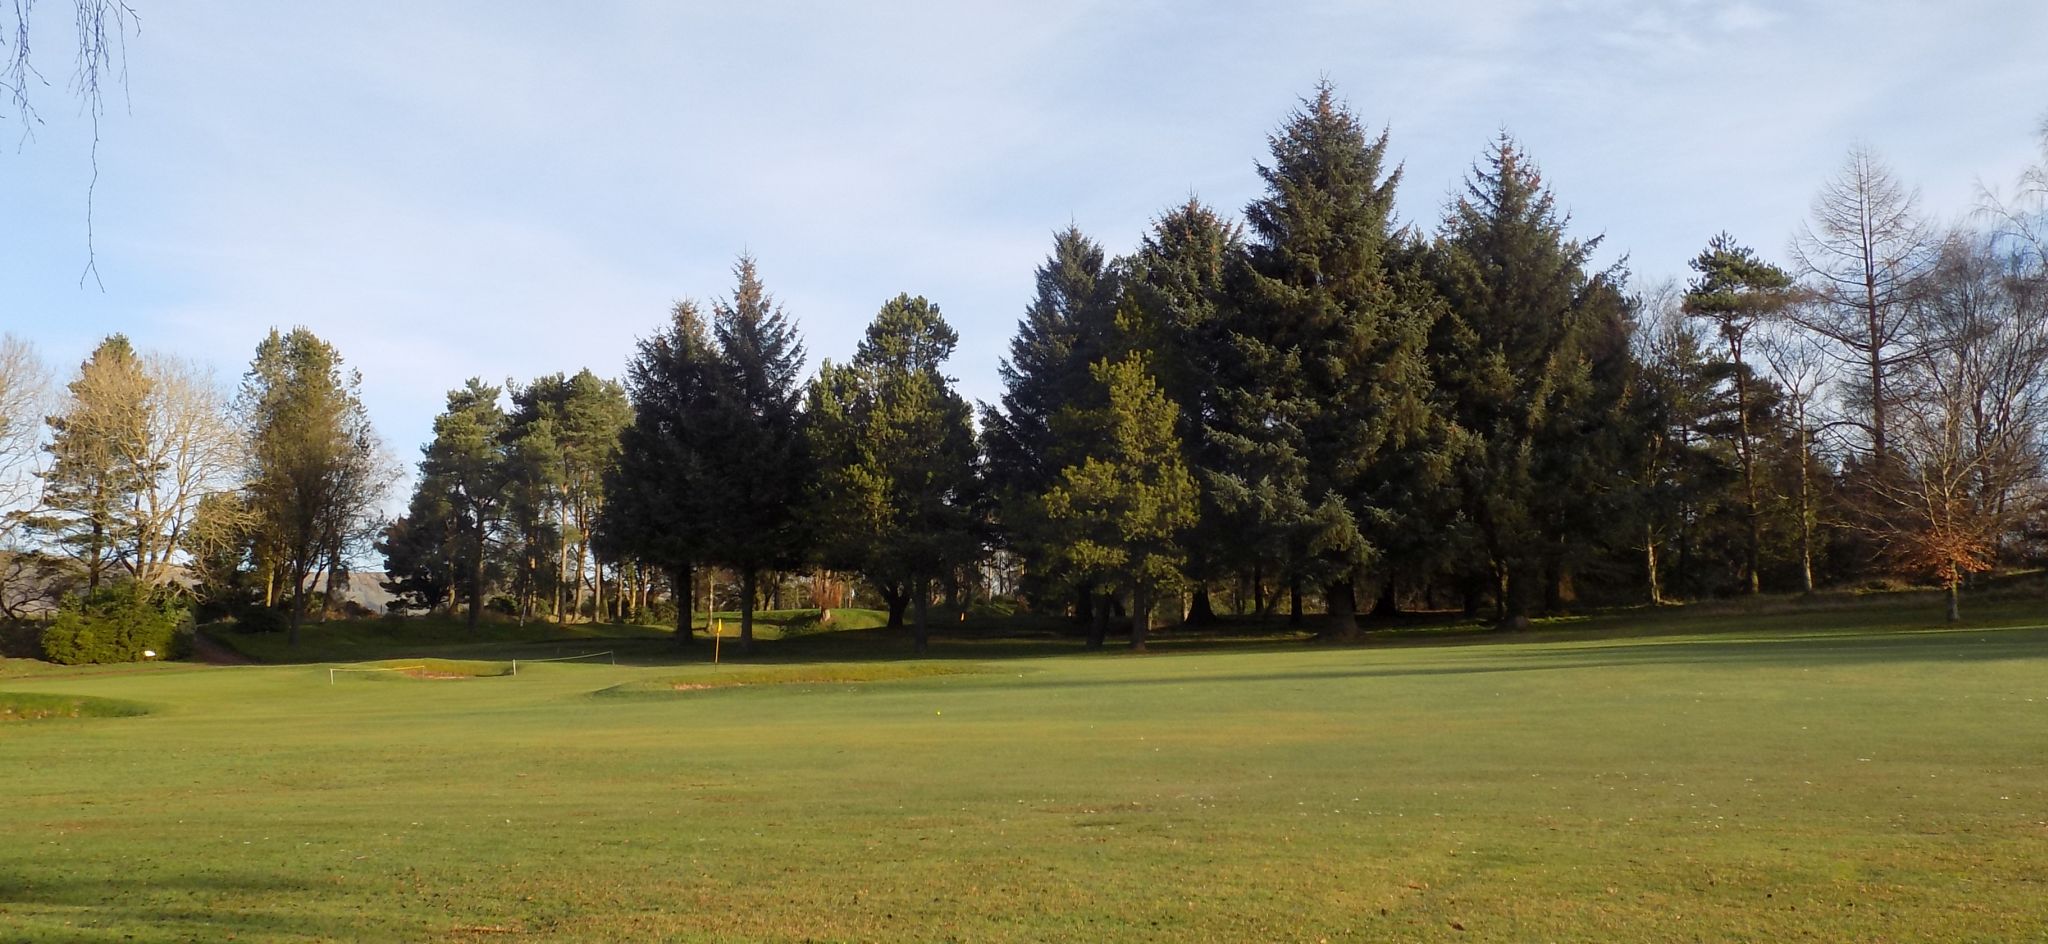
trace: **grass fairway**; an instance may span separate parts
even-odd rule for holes
[[[518,677],[345,679],[331,686],[324,666],[171,668],[0,679],[7,692],[97,696],[147,704],[148,715],[0,723],[9,798],[0,811],[0,940],[381,940],[1358,941],[2039,940],[2048,928],[2048,629],[1809,631],[1795,615],[1751,632],[1390,648],[1277,647],[978,660],[963,675],[877,670],[766,672],[751,666],[521,665]],[[709,688],[722,672],[753,673],[747,685]]]

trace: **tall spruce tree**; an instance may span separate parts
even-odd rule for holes
[[[1242,227],[1225,220],[1195,198],[1158,217],[1129,263],[1125,290],[1136,305],[1139,323],[1125,326],[1129,346],[1150,352],[1151,367],[1164,393],[1178,408],[1178,427],[1184,454],[1200,488],[1199,519],[1185,546],[1191,595],[1188,622],[1200,624],[1214,619],[1208,584],[1238,565],[1251,566],[1254,561],[1235,540],[1231,524],[1205,483],[1223,460],[1210,441],[1210,424],[1218,409],[1216,374],[1220,366],[1222,331],[1230,301],[1227,275],[1243,261]]]
[[[667,572],[677,610],[676,643],[686,644],[691,635],[693,568],[709,560],[714,491],[708,483],[718,466],[728,460],[725,449],[710,422],[722,376],[709,329],[694,303],[686,301],[675,304],[668,327],[639,343],[637,353],[629,364],[626,385],[633,409],[632,421],[620,434],[619,451],[605,478],[606,503],[598,527],[598,540]]]
[[[1043,497],[1044,516],[1051,524],[1050,552],[1063,568],[1104,587],[1127,590],[1131,597],[1130,647],[1145,650],[1153,606],[1160,593],[1178,588],[1185,574],[1184,533],[1197,522],[1199,493],[1184,459],[1177,406],[1160,389],[1145,355],[1135,351],[1117,360],[1098,361],[1091,376],[1106,391],[1102,406],[1067,408],[1055,417],[1055,432],[1080,446],[1077,460],[1063,467]],[[1089,644],[1102,645],[1099,616]]]
[[[1620,265],[1600,273],[1587,270],[1600,239],[1573,240],[1537,170],[1510,138],[1503,134],[1469,175],[1465,193],[1451,204],[1433,254],[1431,272],[1452,313],[1437,330],[1435,359],[1457,424],[1472,446],[1458,466],[1465,507],[1489,563],[1502,625],[1521,625],[1533,606],[1561,607],[1575,568],[1592,557],[1612,535],[1630,494],[1622,477],[1632,447],[1621,416],[1631,365],[1628,349],[1631,310]]]
[[[1087,617],[1091,590],[1058,571],[1039,537],[1038,500],[1061,467],[1051,421],[1058,411],[1077,397],[1093,395],[1089,364],[1109,346],[1119,290],[1118,280],[1106,265],[1103,248],[1073,225],[1055,234],[1053,250],[1036,272],[1036,293],[998,370],[1005,387],[998,406],[982,405],[982,426],[989,484],[1007,542],[1024,560],[1026,593],[1037,606],[1062,586],[1077,594],[1077,617]]]
[[[713,306],[713,333],[717,346],[716,377],[705,425],[715,458],[707,464],[702,484],[707,509],[706,538],[709,558],[732,568],[741,578],[741,651],[751,651],[755,602],[760,575],[767,570],[794,568],[804,562],[810,550],[810,530],[801,517],[813,467],[800,424],[803,387],[800,381],[804,353],[795,325],[764,288],[752,257],[742,257],[735,269],[737,283],[732,297]]]
[[[947,569],[972,562],[979,550],[977,455],[970,408],[941,370],[957,344],[957,335],[928,300],[901,295],[882,306],[849,365],[825,363],[812,386],[806,416],[810,447],[820,464],[814,517],[824,558],[832,566],[860,572],[889,603],[890,627],[901,627],[905,604],[915,605],[915,649],[925,651],[929,632],[927,612],[932,580]]]
[[[1223,330],[1218,400],[1209,439],[1223,458],[1209,477],[1218,503],[1256,545],[1276,554],[1288,578],[1322,585],[1329,608],[1328,635],[1347,639],[1356,636],[1354,582],[1380,555],[1401,524],[1386,496],[1407,490],[1401,483],[1434,463],[1423,458],[1435,422],[1425,345],[1436,310],[1420,283],[1392,271],[1389,254],[1398,248],[1392,198],[1401,173],[1384,167],[1387,136],[1371,137],[1325,82],[1270,140],[1273,163],[1259,167],[1268,193],[1245,210],[1252,239]]]

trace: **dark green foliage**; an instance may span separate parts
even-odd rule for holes
[[[52,662],[69,665],[130,662],[151,658],[143,653],[152,651],[157,659],[181,658],[189,648],[190,611],[181,603],[156,599],[133,584],[96,591],[62,610],[43,632],[42,647],[45,657]]]
[[[1441,450],[1432,453],[1435,418],[1425,345],[1438,308],[1422,285],[1393,268],[1401,248],[1390,213],[1399,172],[1384,169],[1386,135],[1371,139],[1326,83],[1271,139],[1273,164],[1259,168],[1269,192],[1246,209],[1252,240],[1220,347],[1219,391],[1209,437],[1221,455],[1209,478],[1217,502],[1244,536],[1290,577],[1327,585],[1332,617],[1330,631],[1344,637],[1357,631],[1350,607],[1353,580],[1378,561],[1404,526],[1395,498],[1416,490],[1415,480],[1441,468]]]
[[[466,586],[469,626],[477,627],[487,592],[484,574],[490,547],[502,514],[510,473],[505,447],[507,418],[498,402],[501,389],[472,377],[463,387],[449,392],[445,411],[434,420],[434,439],[423,448],[418,490],[444,506],[453,567]]]
[[[1223,471],[1224,458],[1211,440],[1210,427],[1220,407],[1217,373],[1221,367],[1229,298],[1227,276],[1244,261],[1241,227],[1227,221],[1194,198],[1158,217],[1129,262],[1124,291],[1134,303],[1135,323],[1120,323],[1127,345],[1150,353],[1151,368],[1163,392],[1178,408],[1178,429],[1184,454],[1195,473],[1198,486]],[[1206,584],[1236,566],[1250,566],[1255,562],[1236,541],[1229,521],[1215,501],[1213,488],[1201,487],[1199,520],[1186,540],[1187,570],[1193,597],[1189,621],[1202,622],[1213,617]]]
[[[1501,616],[1515,622],[1536,606],[1554,610],[1565,602],[1575,572],[1608,545],[1634,539],[1616,532],[1630,497],[1624,476],[1634,446],[1621,423],[1629,375],[1630,303],[1619,288],[1625,276],[1619,267],[1596,273],[1587,269],[1599,240],[1574,241],[1532,162],[1504,134],[1473,170],[1464,193],[1451,206],[1431,259],[1431,272],[1451,311],[1434,338],[1439,377],[1465,444],[1458,467],[1466,512],[1495,585]]]
[[[812,537],[801,512],[815,472],[800,425],[802,347],[794,324],[765,290],[751,258],[743,257],[735,268],[737,283],[731,298],[713,305],[712,334],[716,349],[703,371],[697,393],[687,401],[687,426],[696,467],[687,479],[687,504],[698,517],[704,560],[733,568],[741,578],[741,650],[751,648],[754,600],[762,571],[798,568],[808,557]]]
[[[1102,247],[1072,226],[1055,234],[1053,250],[1036,272],[1036,293],[998,370],[1006,389],[999,406],[982,405],[982,427],[990,490],[1012,550],[1025,559],[1025,594],[1039,607],[1074,581],[1057,571],[1039,536],[1038,500],[1062,466],[1051,420],[1065,405],[1099,395],[1089,374],[1089,363],[1111,346],[1119,285],[1106,266]]]
[[[1750,336],[1760,320],[1779,312],[1790,302],[1791,278],[1782,270],[1757,258],[1750,249],[1738,245],[1727,233],[1714,236],[1704,251],[1689,263],[1698,275],[1685,296],[1686,314],[1712,322],[1727,352],[1728,382],[1732,389],[1735,423],[1729,432],[1741,472],[1743,513],[1746,538],[1743,547],[1745,579],[1748,593],[1761,592],[1762,513],[1754,413],[1764,405],[1759,382],[1745,355]]]
[[[630,556],[667,570],[678,600],[677,643],[688,640],[692,567],[709,560],[710,491],[705,485],[721,458],[710,420],[721,375],[708,329],[693,303],[683,302],[673,307],[670,324],[661,332],[642,341],[628,368],[626,384],[633,411],[632,422],[621,431],[618,455],[605,477],[606,511],[595,538],[619,556]]]
[[[1145,356],[1134,353],[1116,361],[1100,360],[1091,372],[1106,394],[1102,407],[1066,409],[1055,417],[1054,432],[1077,445],[1078,459],[1063,467],[1043,498],[1053,561],[1095,587],[1131,592],[1132,648],[1144,650],[1153,602],[1161,591],[1178,589],[1184,577],[1183,534],[1198,520],[1198,490],[1184,460],[1178,407],[1160,390]]]
[[[88,593],[98,589],[107,573],[121,561],[121,549],[132,531],[128,507],[156,470],[141,465],[147,431],[150,386],[139,357],[123,334],[106,337],[80,366],[78,376],[67,385],[67,401],[59,414],[48,418],[50,466],[42,473],[42,503],[25,519],[30,530],[43,534],[85,568]]]
[[[456,538],[453,513],[446,495],[423,487],[414,491],[406,513],[386,525],[374,546],[384,559],[387,578],[381,586],[395,596],[389,606],[396,610],[418,610],[430,612],[443,607],[458,582]]]
[[[617,382],[601,379],[587,369],[570,376],[555,374],[511,390],[513,410],[506,436],[511,469],[508,478],[508,521],[514,593],[522,600],[522,612],[531,612],[537,595],[552,590],[559,613],[564,593],[574,593],[578,611],[585,587],[586,561],[599,565],[588,585],[601,595],[604,584],[599,549],[592,543],[607,508],[606,475],[616,462],[621,433],[634,419],[624,388]],[[609,560],[619,562],[619,554],[611,553]]]
[[[312,577],[340,569],[351,553],[371,540],[376,507],[389,483],[378,442],[360,397],[360,376],[345,369],[338,351],[303,327],[284,333],[273,330],[260,344],[242,386],[241,412],[249,424],[250,462],[246,487],[256,560],[271,585],[291,597],[290,637],[294,645],[308,605]]]
[[[826,361],[812,386],[805,420],[811,451],[820,463],[813,523],[827,565],[860,572],[889,603],[891,626],[900,626],[905,603],[916,604],[916,646],[923,651],[928,635],[926,612],[932,580],[948,568],[973,562],[979,555],[977,449],[968,405],[941,370],[957,343],[957,335],[928,300],[901,295],[882,306],[851,362],[843,367]]]

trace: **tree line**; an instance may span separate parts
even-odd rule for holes
[[[94,351],[36,436],[9,406],[10,457],[40,449],[39,494],[8,526],[36,549],[11,561],[70,559],[90,595],[109,572],[164,587],[171,560],[186,562],[194,589],[277,614],[294,634],[321,588],[373,547],[402,606],[534,619],[646,619],[672,608],[680,641],[723,584],[748,644],[757,605],[796,574],[845,574],[925,646],[933,603],[975,594],[1076,618],[1097,646],[1121,623],[1138,649],[1161,614],[1199,624],[1228,611],[1318,622],[1336,640],[1406,609],[1456,609],[1512,627],[1577,605],[1791,591],[1899,578],[1946,587],[1952,619],[1971,575],[2040,561],[2048,399],[2048,128],[2042,163],[1959,225],[1937,226],[1881,159],[1859,148],[1822,188],[1780,265],[1725,232],[1707,239],[1684,282],[1639,286],[1621,264],[1599,266],[1600,238],[1577,235],[1531,157],[1507,134],[1492,142],[1431,228],[1398,219],[1390,149],[1324,84],[1270,136],[1263,191],[1236,220],[1192,198],[1161,213],[1130,254],[1115,258],[1075,226],[1057,233],[1005,359],[998,402],[970,405],[944,370],[959,338],[932,301],[905,293],[882,304],[853,355],[807,376],[798,326],[743,257],[729,294],[706,305],[684,300],[634,352],[622,382],[584,371],[495,386],[477,378],[448,393],[402,516],[376,518],[391,472],[338,354],[303,328],[266,338],[232,402],[175,361],[138,355],[116,336]]]

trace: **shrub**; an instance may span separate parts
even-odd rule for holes
[[[289,614],[281,608],[264,607],[259,604],[251,604],[242,608],[235,616],[236,631],[244,633],[268,633],[283,632],[289,626]]]
[[[138,588],[126,587],[103,591],[64,609],[44,631],[41,644],[44,654],[51,662],[72,665],[140,661],[145,651],[156,653],[156,658],[177,658],[190,646],[189,610],[180,602],[158,602]]]

